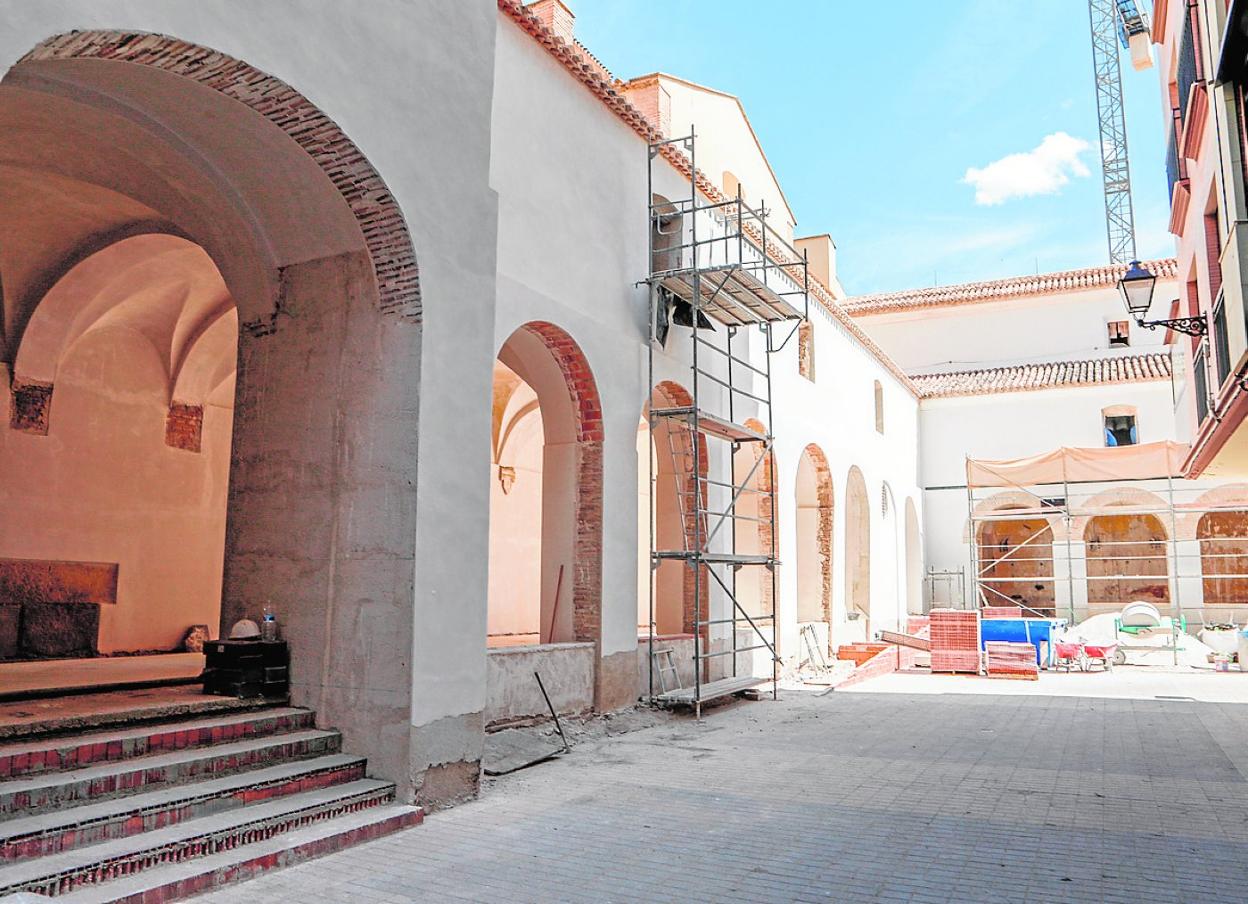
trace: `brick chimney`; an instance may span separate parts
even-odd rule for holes
[[[646,117],[647,121],[665,137],[671,137],[671,97],[662,84],[658,73],[636,78],[624,84],[621,89],[627,99]]]
[[[525,7],[536,15],[540,21],[566,43],[572,44],[574,40],[574,30],[575,16],[569,8],[560,0],[536,0]]]

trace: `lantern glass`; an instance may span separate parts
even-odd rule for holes
[[[1156,277],[1135,260],[1119,282],[1119,289],[1126,307],[1130,314],[1138,321],[1142,321],[1147,314],[1151,305],[1156,281]]]

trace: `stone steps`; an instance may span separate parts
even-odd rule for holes
[[[266,800],[364,779],[365,759],[345,754],[332,755],[271,766],[214,779],[32,815],[0,821],[0,864],[41,857],[161,828]]]
[[[237,810],[200,817],[179,824],[0,867],[0,896],[25,891],[54,897],[87,885],[102,884],[117,877],[133,875],[161,865],[226,852],[342,815],[393,803],[394,784],[370,779],[359,780],[241,807]]]
[[[400,805],[386,805],[341,816],[224,852],[164,865],[100,885],[83,887],[57,899],[68,904],[147,904],[176,900],[221,886],[243,881],[270,870],[296,864],[419,824],[424,817],[420,808]]]
[[[93,696],[56,707],[72,714],[72,722],[31,713],[31,728],[20,724],[21,713],[9,708],[11,730],[0,747],[0,897],[42,895],[71,901],[152,903],[194,894],[271,869],[327,853],[421,822],[421,809],[396,804],[394,783],[366,777],[366,760],[341,752],[342,737],[337,731],[316,729],[313,712],[286,706],[172,697],[141,703],[125,718],[126,697]]]
[[[266,710],[286,701],[255,699],[244,700],[206,695],[193,685],[153,689],[131,689],[101,693],[79,694],[46,699],[13,699],[0,701],[0,744],[20,740],[42,740],[54,735],[103,730],[123,730],[147,723],[207,717]]]
[[[215,717],[172,722],[166,721],[124,730],[0,744],[0,778],[16,778],[51,773],[108,762],[113,762],[149,755],[203,747],[219,743],[261,737],[314,727],[314,715],[310,710],[288,707],[277,707],[269,709],[229,714]]]
[[[310,758],[340,752],[341,736],[337,731],[306,730],[124,760],[0,782],[0,818],[32,812],[54,810],[104,798],[135,794],[172,784],[207,779],[276,763]]]

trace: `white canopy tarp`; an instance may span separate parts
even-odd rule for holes
[[[978,460],[968,458],[966,464],[968,487],[1022,487],[1051,484],[1151,479],[1182,476],[1182,466],[1190,450],[1188,445],[1170,441],[1164,441],[1137,445],[1101,448],[1062,447],[1036,456],[1009,460]]]

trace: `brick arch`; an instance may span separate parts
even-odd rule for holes
[[[658,457],[672,459],[672,451],[686,462],[693,462],[696,447],[698,467],[696,476],[689,465],[676,476],[686,495],[700,494],[704,504],[707,500],[706,485],[703,481],[709,474],[708,456],[709,452],[706,437],[680,425],[673,419],[667,422],[672,450],[658,448]],[[696,570],[685,566],[682,576],[682,632],[690,635],[695,631],[696,613],[695,602],[700,591],[702,601],[707,600],[710,590],[709,574],[704,566]],[[647,408],[693,408],[692,396],[685,387],[674,381],[666,380],[655,385],[647,404]],[[683,514],[683,532],[686,549],[691,548],[698,536],[705,537],[707,526],[705,521],[699,522],[697,513],[686,509]]]
[[[1041,507],[1041,499],[1035,495],[1022,490],[1004,490],[976,503],[973,510],[976,517],[1004,510],[1037,510],[1037,518],[1042,518],[1047,521],[1055,539],[1063,541],[1067,538],[1063,517],[1057,514],[1042,514],[1038,511]],[[969,545],[971,541],[971,519],[963,523],[962,542]]]
[[[575,536],[572,573],[573,637],[575,641],[601,643],[602,604],[603,484],[603,422],[600,396],[588,360],[577,342],[561,327],[546,321],[531,321],[518,329],[538,338],[561,372],[570,400],[577,446],[574,503]]]
[[[288,84],[224,53],[166,35],[118,30],[91,30],[63,33],[45,40],[18,62],[84,59],[116,61],[152,67],[199,83],[250,108],[288,135],[318,166],[343,197],[362,232],[377,283],[380,311],[413,322],[421,322],[422,308],[418,266],[408,227],[396,199],[363,153],[324,112]]]
[[[1203,519],[1204,514],[1210,510],[1248,510],[1248,484],[1240,483],[1232,483],[1212,488],[1199,495],[1190,507],[1192,511],[1175,512],[1175,535],[1178,540],[1195,540],[1204,539],[1201,535],[1200,523]]]
[[[817,513],[816,542],[818,551],[823,619],[830,625],[832,621],[834,513],[834,485],[831,469],[825,453],[817,444],[810,443],[803,450],[802,457],[810,462],[815,474],[815,500]]]
[[[1116,486],[1099,492],[1080,504],[1079,508],[1085,511],[1097,511],[1102,509],[1121,508],[1125,510],[1118,517],[1132,514],[1134,509],[1150,512],[1165,511],[1170,504],[1159,494],[1138,487]],[[1070,533],[1073,540],[1085,537],[1089,525],[1095,516],[1084,514],[1070,518]],[[1167,540],[1170,536],[1166,523],[1169,519],[1156,518]]]

